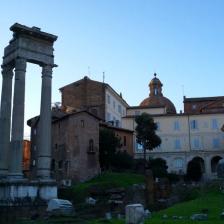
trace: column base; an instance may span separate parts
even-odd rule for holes
[[[18,199],[20,200],[24,200],[28,198],[32,199],[30,200],[40,199],[44,201],[48,201],[51,199],[57,198],[57,186],[55,181],[48,182],[32,181],[28,181],[27,179],[23,179],[23,181],[19,180],[19,181],[12,180],[14,181],[8,180],[0,181],[0,202],[8,203],[8,202],[12,203],[18,201]]]
[[[15,181],[21,181],[19,182],[23,181],[21,182],[25,181],[26,181],[26,180],[23,175],[24,174],[18,173],[8,173],[7,178],[8,182],[9,181],[15,182],[13,181],[17,182]]]

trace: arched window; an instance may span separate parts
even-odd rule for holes
[[[154,90],[154,94],[155,96],[158,95],[158,89],[156,87]]]
[[[184,163],[183,159],[181,158],[176,158],[174,161],[174,166],[176,170],[178,170],[183,169]]]
[[[217,171],[217,166],[220,159],[222,159],[222,157],[218,156],[216,156],[212,158],[211,161],[211,172],[214,173]]]
[[[91,139],[89,141],[89,147],[88,152],[94,152],[94,141],[95,140]]]

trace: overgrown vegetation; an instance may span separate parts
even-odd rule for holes
[[[101,128],[99,134],[99,160],[102,170],[107,170],[111,168],[113,164],[112,164],[115,158],[116,150],[121,147],[120,140],[117,136],[116,136],[114,131],[109,129]]]
[[[148,164],[150,165],[148,165],[151,170],[152,170],[154,178],[161,178],[169,176],[168,175],[168,171],[167,173],[168,166],[166,165],[166,161],[160,158],[155,158],[157,159],[149,159]]]
[[[89,191],[94,188],[98,188],[97,189],[102,191],[109,188],[114,187],[122,187],[126,188],[131,185],[141,183],[145,182],[144,181],[144,176],[139,174],[127,173],[118,173],[106,172],[91,180],[84,183],[80,183],[70,188],[60,190],[59,193],[59,198],[64,198],[69,200],[73,200],[76,203],[83,202],[86,197],[90,196]]]

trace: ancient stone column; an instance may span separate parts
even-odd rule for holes
[[[10,148],[10,137],[11,117],[11,106],[12,90],[12,86],[13,68],[12,66],[6,65],[7,66],[2,66],[2,88],[1,101],[0,122],[0,178],[2,178],[6,177],[8,170],[8,155]]]
[[[51,153],[51,93],[52,71],[52,65],[44,65],[42,68],[42,79],[41,100],[40,116],[39,125],[39,138],[38,151],[37,172],[37,176],[42,180],[48,180],[51,178],[50,175]]]
[[[22,58],[17,58],[15,61],[15,75],[14,92],[13,109],[12,124],[11,141],[11,145],[9,165],[9,178],[14,179],[20,179],[23,177],[22,170],[22,163],[23,143],[24,121],[24,114],[25,92],[25,82],[26,64],[26,60]]]

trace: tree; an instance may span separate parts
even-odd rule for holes
[[[125,170],[133,168],[134,160],[132,156],[130,155],[125,151],[120,151],[120,150],[115,153],[114,158],[112,162],[112,166],[118,170],[121,171],[121,170]]]
[[[146,150],[153,150],[153,149],[161,144],[161,140],[159,136],[156,134],[157,126],[153,119],[150,115],[146,113],[142,113],[142,114],[138,116],[135,119],[136,124],[137,122],[136,130],[135,128],[137,135],[136,134],[137,142],[137,143],[142,145],[143,146],[144,156],[145,166],[146,164]]]
[[[167,177],[168,173],[167,171],[168,167],[165,160],[160,158],[157,158],[153,159],[149,159],[149,166],[153,173],[154,178],[158,178]]]
[[[101,128],[99,134],[99,159],[101,168],[105,169],[109,169],[112,166],[113,160],[115,156],[116,150],[118,147],[119,149],[121,145],[120,142],[120,138],[119,138],[116,136],[114,131],[109,129],[103,128]]]

